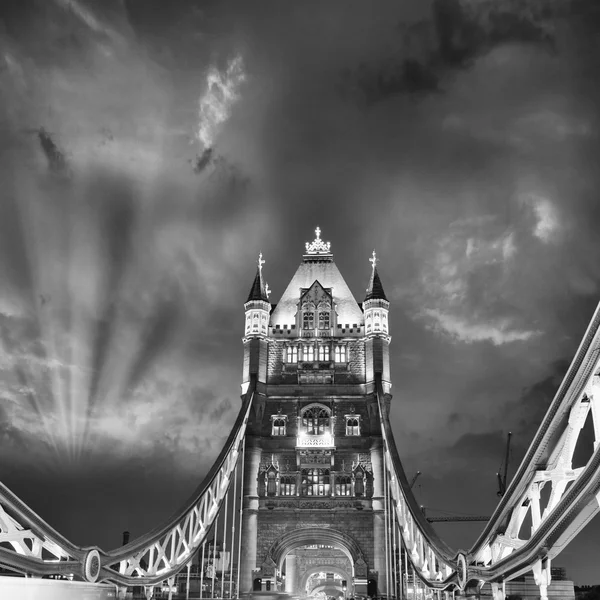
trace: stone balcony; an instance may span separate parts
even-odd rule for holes
[[[335,449],[334,436],[330,433],[326,433],[322,435],[301,434],[296,438],[296,449],[302,449],[304,448]]]

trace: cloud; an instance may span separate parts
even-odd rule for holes
[[[480,215],[460,219],[451,224],[446,235],[430,248],[428,259],[423,264],[418,289],[412,292],[412,302],[420,307],[415,310],[415,317],[424,321],[429,329],[448,335],[457,342],[472,343],[486,341],[499,345],[528,340],[541,332],[518,326],[519,316],[505,299],[505,287],[510,280],[517,255],[516,232],[500,224],[494,215]]]
[[[489,341],[495,345],[500,345],[518,341],[525,341],[536,335],[540,334],[535,331],[522,331],[511,329],[510,321],[496,319],[493,324],[477,323],[470,322],[465,319],[449,314],[445,314],[433,309],[424,309],[423,314],[431,319],[429,327],[447,334],[458,341],[470,343],[485,341]]]
[[[557,234],[560,230],[560,221],[555,205],[547,198],[534,195],[530,195],[527,200],[534,212],[536,219],[532,234],[546,244],[556,241]]]

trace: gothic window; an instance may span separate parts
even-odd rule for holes
[[[346,419],[346,436],[360,436],[360,424],[358,416],[347,416]]]
[[[313,330],[314,328],[314,312],[311,310],[305,310],[303,313],[303,329],[308,330]]]
[[[312,344],[305,344],[303,347],[303,356],[302,358],[304,362],[313,362],[314,360],[314,345]]]
[[[330,420],[330,413],[326,408],[318,406],[312,406],[305,411],[302,416],[302,423],[306,434],[311,435],[322,435],[329,430]]]
[[[296,346],[288,346],[286,350],[286,359],[287,363],[297,363],[298,361],[298,347]]]
[[[272,436],[286,436],[286,419],[283,417],[274,416],[272,423]]]
[[[346,356],[346,346],[340,345],[335,347],[335,362],[338,363],[345,363],[347,359]]]
[[[292,476],[282,476],[280,480],[280,495],[285,496],[296,496],[296,475]]]
[[[361,469],[357,469],[355,473],[355,496],[363,496],[365,487],[364,484],[364,474]]]
[[[276,471],[272,470],[267,471],[267,496],[275,496],[277,492],[277,480],[276,482],[277,475]]]
[[[318,360],[321,361],[326,362],[330,360],[330,347],[327,345],[320,345],[318,348]]]
[[[322,330],[329,330],[330,326],[330,312],[328,311],[320,311],[319,314],[319,329]]]
[[[303,496],[330,496],[330,474],[328,469],[322,469],[314,468],[312,469],[303,469],[301,473],[302,486],[301,490]]]
[[[335,483],[335,492],[336,496],[350,496],[352,493],[352,484],[351,477],[346,475],[342,475],[340,476],[336,476]]]

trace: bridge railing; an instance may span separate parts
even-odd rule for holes
[[[397,547],[403,545],[405,561],[412,570],[412,575],[434,590],[449,589],[452,584],[462,589],[490,582],[495,599],[503,598],[503,583],[532,570],[542,598],[547,598],[547,588],[551,580],[551,562],[600,510],[600,308],[599,304],[570,366],[525,456],[505,494],[470,552],[454,552],[437,535],[420,510],[412,493],[401,463],[387,415],[387,406],[381,382],[376,383],[385,453],[384,467],[386,474],[386,529],[388,533],[388,571],[398,566],[392,563],[398,553]]]
[[[550,563],[591,519],[600,508],[600,304],[596,310],[572,362],[548,409],[536,434],[503,498],[469,553],[469,571],[473,577],[497,584],[532,570],[544,597],[546,588],[550,581]]]
[[[78,573],[90,582],[109,581],[122,586],[153,586],[172,577],[190,562],[214,524],[231,482],[235,478],[255,389],[255,382],[251,382],[232,430],[219,456],[204,480],[183,506],[162,525],[127,544],[107,553],[96,547],[78,547],[59,534],[0,482],[0,563],[21,573],[36,575]]]

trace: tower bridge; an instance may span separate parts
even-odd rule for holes
[[[390,311],[373,252],[367,292],[362,304],[356,301],[335,264],[330,243],[321,239],[318,227],[314,241],[307,243],[300,264],[278,303],[271,304],[260,255],[255,278],[245,305],[241,408],[229,437],[205,480],[171,519],[133,541],[110,551],[72,544],[0,482],[0,567],[26,578],[0,577],[0,590],[29,589],[29,598],[80,597],[82,586],[95,590],[95,597],[128,597],[134,589],[149,598],[164,593],[172,598],[182,581],[186,597],[235,597],[278,592],[300,597],[312,594],[443,600],[488,591],[494,600],[505,599],[507,583],[525,574],[532,574],[542,599],[548,598],[552,561],[598,512],[600,500],[600,309],[596,310],[570,366],[512,482],[470,551],[455,551],[440,538],[420,510],[403,469],[389,420],[393,400],[389,359]],[[586,463],[574,468],[573,455],[586,420],[592,420],[595,442]],[[73,582],[47,582],[48,575],[69,575]]]

